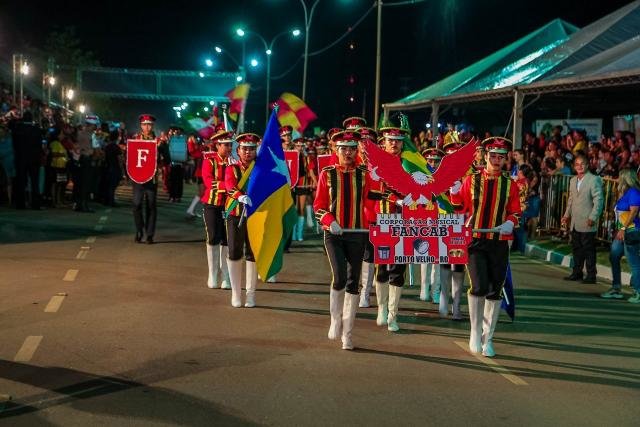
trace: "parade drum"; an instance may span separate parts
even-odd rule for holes
[[[284,150],[285,161],[286,161],[289,170],[291,182],[291,188],[295,187],[298,181],[299,177],[299,157],[300,153],[295,150]]]
[[[183,135],[173,135],[169,140],[169,149],[170,157],[172,162],[187,162],[187,148],[186,137]]]
[[[127,172],[132,181],[141,184],[148,182],[155,176],[158,158],[157,153],[157,144],[155,140],[139,140],[131,139],[127,141],[127,163],[126,161]]]

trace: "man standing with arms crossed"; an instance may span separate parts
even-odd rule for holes
[[[508,173],[502,170],[508,153],[512,147],[512,143],[506,139],[492,136],[481,142],[485,150],[486,169],[467,176],[461,186],[455,186],[450,189],[451,202],[468,217],[467,224],[477,230],[496,230],[492,232],[474,232],[472,241],[468,248],[468,269],[471,288],[468,295],[471,328],[469,346],[471,353],[481,353],[489,358],[495,356],[492,340],[500,311],[503,287],[509,260],[509,249],[508,240],[513,239],[513,229],[519,222],[521,210],[517,185],[510,178]]]

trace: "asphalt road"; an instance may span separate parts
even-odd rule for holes
[[[66,209],[22,212],[0,207],[0,425],[16,426],[317,425],[521,425],[637,426],[640,391],[640,306],[623,301],[603,301],[596,295],[607,289],[607,284],[587,285],[564,282],[565,269],[517,256],[512,258],[517,308],[515,323],[503,313],[495,338],[497,358],[489,359],[467,353],[468,323],[437,318],[437,306],[416,300],[419,288],[405,287],[400,309],[401,332],[394,334],[375,325],[375,308],[359,309],[354,332],[355,351],[341,351],[339,342],[327,340],[330,271],[319,239],[309,232],[304,243],[295,243],[276,284],[258,283],[257,308],[231,308],[229,291],[207,289],[203,221],[185,219],[186,200],[178,205],[160,201],[157,245],[134,244],[128,188],[120,190],[121,207],[109,209],[96,206],[96,213],[76,213]]]

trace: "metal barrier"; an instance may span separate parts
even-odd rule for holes
[[[541,177],[540,190],[541,203],[540,208],[540,219],[538,225],[539,229],[551,233],[556,233],[560,231],[561,227],[561,219],[566,209],[569,195],[569,186],[572,176],[568,175],[553,175]],[[618,198],[617,193],[617,179],[603,178],[603,195],[604,201],[603,212],[598,222],[596,237],[597,239],[612,242],[615,223],[615,217],[614,208]]]

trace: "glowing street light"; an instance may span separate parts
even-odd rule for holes
[[[56,83],[56,78],[54,76],[50,76],[48,79],[48,83],[50,86],[54,86]]]
[[[265,53],[267,57],[266,92],[265,121],[267,121],[269,116],[269,106],[271,71],[271,57],[273,53],[273,46],[278,39],[289,34],[295,38],[299,36],[302,32],[298,29],[294,29],[290,30],[284,31],[275,36],[269,44],[264,37],[257,33],[249,30],[243,31],[244,34],[257,36],[263,44]],[[250,63],[251,67],[256,67],[258,63],[257,59],[252,59]]]
[[[30,67],[27,62],[24,62],[20,68],[21,74],[25,75],[25,76],[29,74],[30,68]]]
[[[236,28],[236,34],[241,37],[244,37],[245,33],[245,32],[242,28],[238,28],[237,30]]]
[[[215,46],[214,49],[218,54],[222,53],[222,49],[218,46]]]
[[[213,66],[213,62],[210,58],[206,58],[208,59],[205,59],[205,64],[207,67],[211,67]]]
[[[243,77],[241,76],[237,76],[236,79],[237,82],[241,82],[243,81]]]
[[[82,104],[80,104],[78,108],[78,111],[82,114],[84,114],[85,113],[87,108],[86,109],[86,105]]]
[[[215,105],[215,101],[211,100],[209,103],[209,105],[214,106]]]
[[[198,73],[199,77],[203,78],[205,75],[203,72],[200,72]]]
[[[74,90],[70,88],[71,89],[68,89],[65,95],[68,100],[73,100],[75,94]]]

